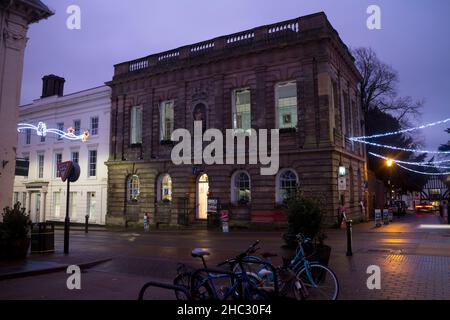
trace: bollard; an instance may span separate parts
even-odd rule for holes
[[[85,233],[88,233],[88,227],[89,215],[85,215]]]
[[[346,221],[347,241],[347,251],[346,256],[352,256],[352,220],[348,220]]]

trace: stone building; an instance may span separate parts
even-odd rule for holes
[[[0,0],[0,135],[2,138],[0,140],[0,210],[5,207],[10,205],[12,201],[15,168],[17,132],[16,127],[21,87],[23,66],[24,53],[27,41],[27,33],[29,25],[47,18],[53,14],[50,9],[39,0]]]
[[[113,79],[108,84],[112,89],[111,140],[108,168],[108,203],[107,224],[119,225],[141,221],[145,212],[149,213],[151,223],[183,224],[200,222],[206,218],[208,199],[217,198],[222,208],[228,209],[233,223],[277,223],[287,220],[282,205],[287,195],[299,188],[305,195],[322,198],[328,224],[335,223],[340,201],[344,203],[350,217],[363,218],[360,204],[366,202],[365,182],[367,178],[365,152],[362,146],[351,142],[348,138],[364,134],[358,87],[360,77],[351,54],[323,12],[252,29],[122,63],[116,65]],[[215,128],[223,132],[227,129],[279,129],[279,172],[275,175],[260,175],[261,164],[190,164],[175,165],[171,159],[171,151],[174,145],[170,135],[175,129],[185,128],[193,132],[194,120],[201,120],[203,129]],[[343,183],[338,191],[339,167],[346,167]]]

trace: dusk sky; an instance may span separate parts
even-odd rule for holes
[[[306,1],[292,0],[263,1],[259,0],[131,0],[43,0],[56,14],[48,19],[30,27],[28,45],[26,50],[21,104],[29,103],[41,96],[41,79],[43,75],[52,73],[66,78],[65,93],[70,93],[101,85],[112,78],[114,64],[216,37],[317,12],[323,10],[348,47],[370,46],[375,50],[381,60],[393,66],[400,74],[400,94],[426,100],[422,118],[415,124],[432,122],[450,117],[450,18],[450,0],[387,1],[377,0],[310,0]],[[443,132],[447,125],[423,131],[427,148],[433,150],[450,139],[450,135]],[[381,30],[370,30],[366,27],[367,7],[373,4],[381,6]],[[67,7],[74,4],[81,8],[81,30],[70,30],[66,28]]]

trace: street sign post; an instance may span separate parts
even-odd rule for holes
[[[78,164],[71,161],[62,162],[57,164],[57,170],[63,182],[67,181],[66,206],[66,214],[64,226],[64,254],[69,254],[69,243],[70,221],[69,207],[70,201],[70,182],[74,182],[78,180],[80,173],[80,168]]]

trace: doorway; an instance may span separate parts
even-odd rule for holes
[[[208,176],[207,174],[204,174],[200,175],[197,181],[197,219],[202,220],[208,219],[207,218],[207,209],[208,195],[209,187]]]

